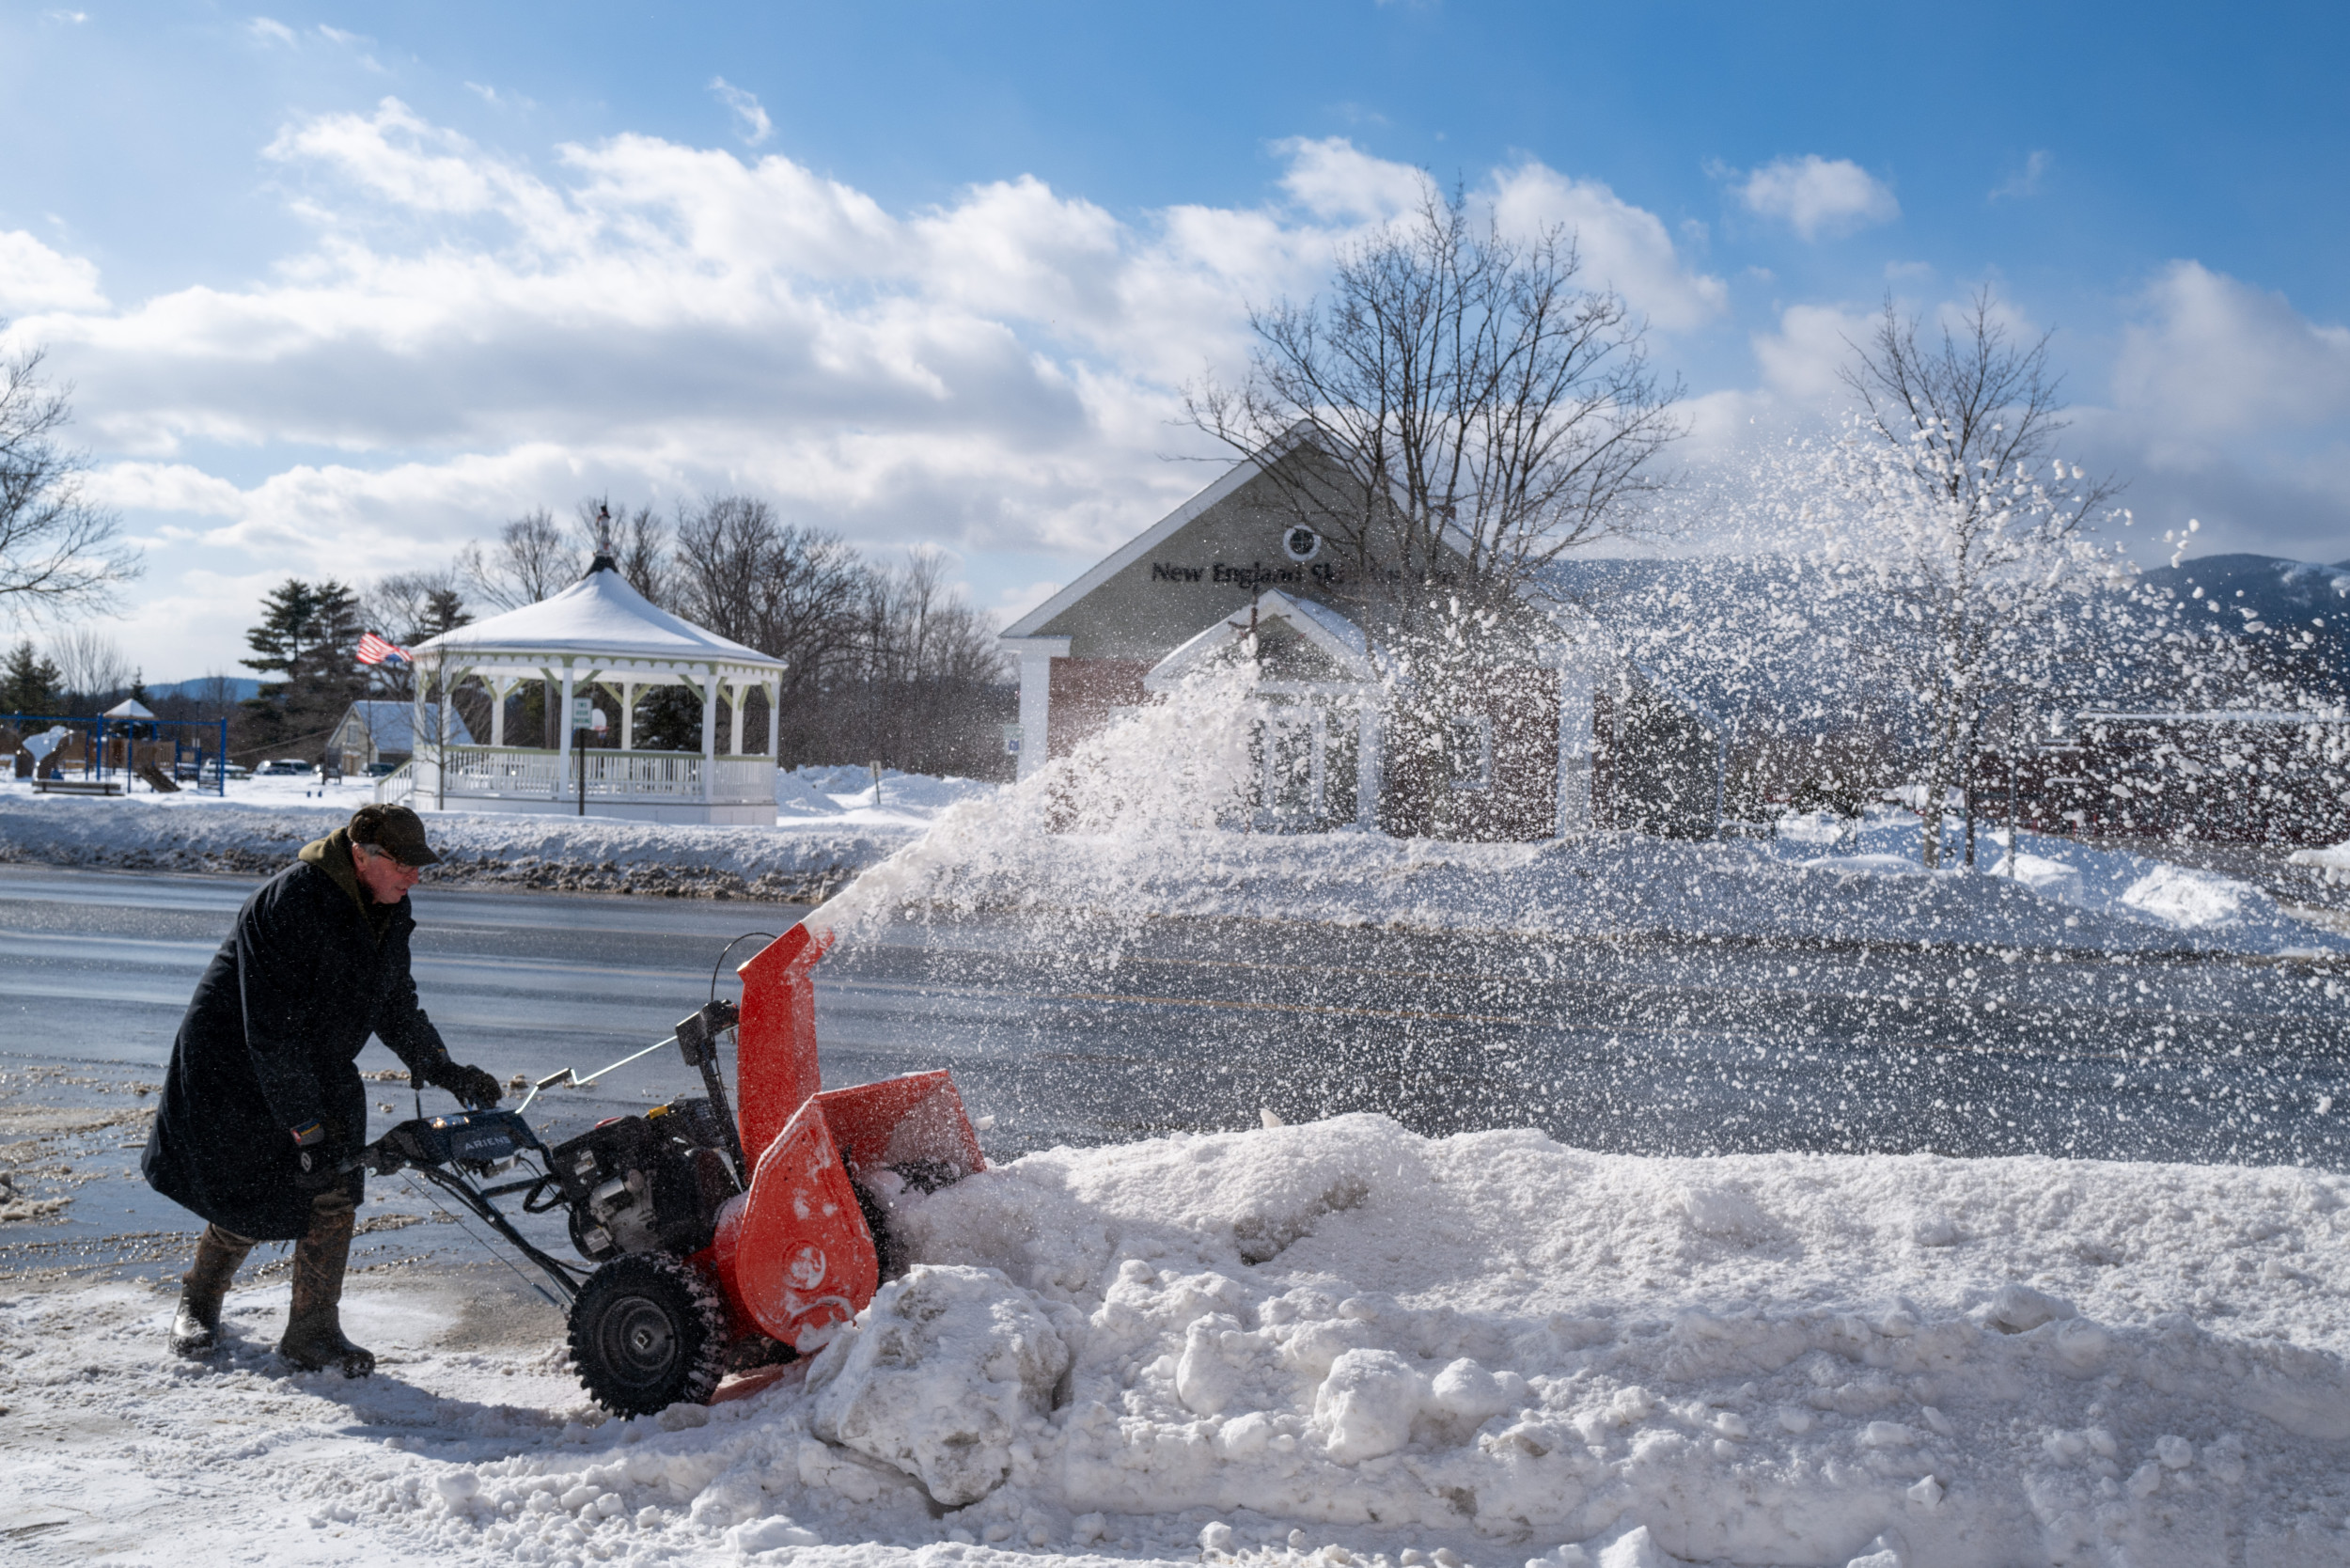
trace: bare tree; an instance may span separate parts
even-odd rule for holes
[[[78,704],[93,710],[129,686],[133,672],[116,641],[89,626],[76,626],[59,635],[49,646],[49,652],[59,672],[62,687]]]
[[[720,494],[679,510],[671,593],[677,611],[729,638],[787,661],[787,692],[816,689],[826,670],[846,656],[855,644],[854,614],[867,572],[856,553],[833,532],[780,523],[768,502],[754,497]]]
[[[89,460],[59,444],[58,434],[70,420],[70,387],[52,387],[39,374],[44,353],[36,350],[0,360],[0,605],[22,616],[102,607],[114,588],[141,574],[138,552],[119,541],[118,514],[88,500],[84,484]]]
[[[2047,367],[2048,334],[2027,344],[2013,341],[1986,289],[1935,344],[1920,343],[1918,320],[1900,316],[1888,298],[1873,333],[1841,373],[1859,404],[1854,431],[1829,458],[1834,504],[1822,511],[1847,560],[1848,581],[1893,601],[1892,632],[1876,651],[1919,714],[1924,756],[1921,863],[1937,865],[1947,792],[1966,782],[1992,711],[2042,686],[2084,621],[2081,600],[2120,570],[2116,557],[2090,538],[2093,520],[2121,488],[2060,460],[2061,379]]]
[[[478,544],[468,544],[459,555],[455,570],[467,596],[504,611],[540,602],[577,580],[588,563],[586,556],[547,510],[540,507],[502,525],[495,544],[486,551]]]
[[[1330,296],[1250,311],[1258,342],[1246,381],[1235,389],[1207,380],[1185,394],[1189,422],[1265,466],[1296,516],[1336,546],[1345,579],[1333,591],[1385,609],[1367,629],[1375,638],[1408,637],[1429,610],[1456,614],[1458,604],[1498,605],[1566,551],[1637,528],[1645,501],[1664,484],[1653,460],[1683,431],[1673,409],[1680,386],[1661,384],[1648,364],[1643,326],[1613,292],[1583,287],[1574,235],[1557,227],[1518,241],[1426,180],[1418,212],[1340,253]]]
[[[946,583],[946,558],[935,554],[910,551],[904,566],[868,572],[858,629],[857,658],[862,678],[874,682],[907,684],[925,682],[989,682],[1000,677],[1005,657],[995,645],[994,626]]]

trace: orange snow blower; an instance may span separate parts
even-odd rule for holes
[[[933,1071],[832,1091],[822,1090],[811,972],[832,938],[796,925],[740,966],[742,1003],[715,1000],[679,1022],[674,1038],[687,1065],[699,1070],[707,1093],[608,1121],[549,1149],[515,1109],[468,1112],[401,1122],[362,1153],[375,1171],[410,1170],[449,1193],[540,1269],[568,1301],[571,1354],[583,1384],[599,1403],[620,1415],[650,1414],[678,1402],[707,1403],[727,1372],[785,1362],[821,1348],[898,1269],[887,1217],[893,1199],[909,1189],[930,1192],[986,1167],[950,1074]],[[567,1210],[572,1245],[593,1268],[566,1263],[529,1243],[497,1206],[498,1198],[517,1198],[527,1215]],[[736,1030],[739,1116],[730,1110],[717,1058],[720,1037]],[[539,1172],[487,1187],[480,1182],[528,1158]]]

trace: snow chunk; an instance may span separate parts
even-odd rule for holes
[[[1012,1446],[1026,1424],[1049,1413],[1055,1388],[1071,1364],[1071,1351],[1033,1297],[995,1269],[919,1264],[878,1292],[868,1308],[811,1365],[807,1382],[815,1393],[808,1425],[815,1435],[880,1460],[919,1479],[935,1500],[950,1507],[973,1502],[999,1485],[1012,1469]]]
[[[1314,1420],[1325,1432],[1327,1451],[1337,1462],[1351,1464],[1392,1452],[1408,1442],[1412,1421],[1427,1404],[1431,1391],[1427,1378],[1402,1357],[1389,1351],[1355,1348],[1336,1356],[1315,1400]]]

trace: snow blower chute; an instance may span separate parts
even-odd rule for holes
[[[886,1216],[891,1200],[909,1188],[927,1192],[985,1168],[976,1136],[949,1074],[939,1070],[833,1091],[822,1090],[811,972],[832,938],[800,924],[741,964],[742,1003],[715,1000],[679,1022],[674,1038],[687,1065],[699,1070],[707,1093],[604,1121],[550,1150],[516,1110],[472,1112],[404,1121],[367,1150],[364,1162],[380,1172],[409,1168],[449,1193],[536,1264],[569,1300],[570,1350],[584,1387],[605,1408],[628,1416],[711,1399],[724,1374],[810,1355],[868,1303],[883,1278],[896,1272]],[[572,1241],[591,1270],[557,1260],[527,1242],[496,1206],[497,1198],[517,1196],[529,1215],[567,1209]],[[731,1108],[718,1064],[720,1037],[736,1029],[739,1108]],[[543,1167],[538,1175],[486,1187],[477,1181],[527,1155]]]

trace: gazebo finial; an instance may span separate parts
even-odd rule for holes
[[[590,577],[599,571],[618,571],[612,544],[611,519],[608,504],[600,503],[595,524],[595,547],[588,573]]]

